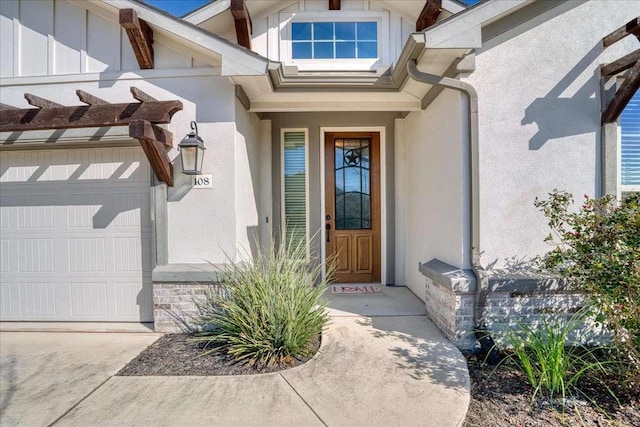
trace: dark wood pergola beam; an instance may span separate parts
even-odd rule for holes
[[[602,39],[603,43],[603,47],[605,48],[630,35],[634,35],[640,39],[640,17],[636,17],[623,26],[615,30],[606,36]]]
[[[0,131],[21,131],[101,127],[120,126],[128,125],[131,121],[143,119],[155,123],[170,123],[172,116],[178,111],[182,110],[183,106],[180,101],[165,101],[138,103],[95,105],[69,106],[27,109],[0,109]]]
[[[244,0],[231,0],[231,11],[234,19],[237,41],[238,44],[247,48],[251,49],[252,22]]]
[[[416,31],[418,32],[422,31],[436,23],[437,19],[440,14],[442,10],[442,0],[427,0],[416,23]]]
[[[619,59],[608,64],[602,65],[601,72],[602,76],[611,76],[617,74],[630,68],[634,66],[637,61],[640,60],[640,49],[636,49],[636,50],[625,56]]]
[[[0,131],[17,132],[36,130],[48,130],[120,126],[129,126],[129,135],[138,140],[157,178],[171,186],[173,185],[173,171],[171,161],[166,152],[173,146],[173,133],[156,125],[158,123],[170,123],[172,116],[184,108],[179,100],[159,101],[135,87],[131,87],[132,96],[140,102],[132,103],[112,104],[82,90],[75,90],[79,100],[88,105],[74,106],[64,106],[28,93],[23,94],[28,102],[37,108],[21,109],[0,103]]]
[[[340,0],[329,0],[329,10],[340,10],[341,8]]]
[[[137,12],[133,9],[120,9],[119,14],[119,23],[125,29],[137,61],[141,69],[154,69],[154,64],[153,37],[153,32],[147,22],[138,18]]]
[[[156,176],[161,182],[165,182],[169,186],[173,186],[173,168],[166,150],[172,146],[173,137],[172,133],[153,124],[146,120],[134,120],[129,123],[129,135],[138,140]]]
[[[615,122],[635,93],[640,87],[640,62],[639,60],[632,68],[622,84],[619,88],[614,96],[609,103],[602,116],[602,123],[608,123]]]

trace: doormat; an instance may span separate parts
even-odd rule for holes
[[[353,294],[355,295],[360,294],[383,294],[381,286],[377,285],[372,285],[344,284],[338,284],[334,285],[331,285],[331,294]]]

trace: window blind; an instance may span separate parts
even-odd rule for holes
[[[284,158],[284,219],[285,243],[294,245],[306,243],[307,215],[306,210],[306,178],[307,174],[306,165],[306,133],[302,131],[284,132],[284,140],[283,144]]]
[[[640,91],[637,91],[623,111],[621,115],[621,181],[622,185],[640,185]]]

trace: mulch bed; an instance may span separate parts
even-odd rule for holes
[[[560,399],[550,403],[549,399],[539,398],[532,400],[533,390],[522,373],[510,366],[503,364],[497,368],[484,364],[475,355],[467,356],[471,382],[471,401],[464,427],[478,426],[505,427],[509,426],[536,427],[561,426],[607,426],[636,427],[640,426],[640,396],[615,390],[622,405],[618,405],[608,392],[596,382],[581,384],[581,389],[588,394],[595,404],[584,398],[566,399],[564,412]],[[617,384],[612,384],[610,378],[607,384],[613,388],[617,388]]]
[[[233,375],[247,375],[282,371],[302,364],[309,360],[312,356],[302,359],[297,359],[291,364],[269,366],[260,368],[256,365],[250,366],[246,363],[239,363],[230,356],[218,352],[214,352],[204,355],[205,349],[196,343],[189,341],[190,334],[167,334],[159,339],[126,365],[117,375],[122,376],[210,376]],[[312,354],[316,353],[320,345],[320,336],[312,344]]]

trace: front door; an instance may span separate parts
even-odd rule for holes
[[[325,134],[325,180],[326,197],[325,206],[326,253],[328,258],[335,257],[337,265],[335,279],[337,283],[353,283],[380,282],[381,249],[380,158],[380,135],[376,132],[351,132],[341,133],[334,132]]]

